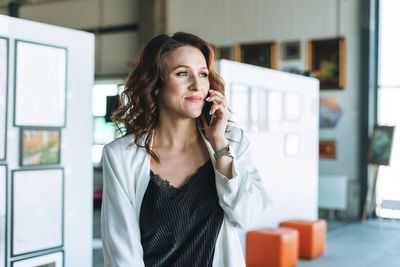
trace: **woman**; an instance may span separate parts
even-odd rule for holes
[[[160,35],[151,40],[140,54],[137,66],[130,73],[121,96],[122,106],[113,114],[114,122],[126,131],[124,136],[106,145],[103,152],[104,164],[103,170],[104,180],[102,211],[102,235],[105,266],[245,266],[237,231],[246,227],[266,208],[266,194],[259,175],[250,158],[249,142],[241,129],[228,125],[228,113],[223,84],[215,70],[213,51],[207,43],[198,37],[187,33],[177,33],[172,36]],[[209,127],[201,113],[205,101],[213,103],[210,112],[214,114],[213,122]]]

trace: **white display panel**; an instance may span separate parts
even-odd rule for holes
[[[6,126],[7,118],[7,93],[8,59],[8,39],[0,38],[0,160],[5,160],[6,154],[5,156],[6,150],[6,134],[7,124]]]
[[[6,202],[7,204],[6,197],[7,173],[7,169],[6,165],[0,165],[0,267],[7,260],[5,259],[6,253]]]
[[[49,169],[45,170],[37,170],[13,171],[12,185],[12,255],[18,255],[50,248],[58,247],[63,245],[63,169]]]
[[[64,48],[22,41],[16,41],[15,94],[15,126],[37,126],[60,127],[65,126],[66,82],[67,60],[67,50]],[[43,99],[51,99],[51,101],[43,102]]]
[[[63,252],[55,252],[57,253],[53,253],[31,258],[18,261],[12,263],[12,267],[63,267]]]

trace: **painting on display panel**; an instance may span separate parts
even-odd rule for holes
[[[17,40],[15,44],[15,103],[14,126],[21,126],[58,127],[64,127],[66,118],[66,101],[67,79],[67,50],[66,48]]]
[[[6,160],[6,142],[7,120],[7,98],[8,76],[8,39],[0,37],[0,160]]]
[[[0,266],[4,263],[6,262],[6,209],[7,197],[6,193],[7,181],[7,166],[5,165],[0,165]]]
[[[12,221],[11,226],[11,250],[12,256],[17,256],[63,246],[64,190],[63,186],[64,182],[63,169],[59,168],[55,169],[13,170],[12,177],[11,217]]]
[[[64,255],[63,251],[59,251],[61,252],[57,252],[29,258],[17,261],[12,262],[12,267],[62,267],[64,266],[63,261],[64,263]]]
[[[60,163],[60,149],[61,129],[42,129],[21,128],[20,155],[20,166],[41,165],[52,165]]]

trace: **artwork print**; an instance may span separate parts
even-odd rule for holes
[[[12,262],[12,267],[63,267],[64,256],[62,251],[58,252],[43,255],[17,261]]]
[[[63,202],[64,193],[63,185],[64,181],[62,169],[38,169],[33,170],[17,170],[13,171],[12,182],[12,209],[11,213],[12,219],[11,231],[12,245],[11,250],[13,256],[40,251],[47,249],[61,247],[63,244],[63,211],[64,213]]]
[[[343,111],[335,97],[320,97],[320,111],[319,124],[320,128],[335,128],[342,116]]]
[[[0,165],[0,267],[4,262],[5,264],[6,256],[6,249],[5,251],[6,245],[6,202],[7,204],[6,197],[7,173],[7,169],[6,165]]]
[[[394,126],[375,126],[371,140],[369,151],[369,163],[379,165],[389,165],[390,161],[394,132]]]
[[[56,129],[52,130],[36,129],[22,129],[21,154],[21,166],[35,165],[60,164],[60,130]]]
[[[65,127],[66,105],[66,96],[67,58],[67,50],[63,48],[22,41],[16,41],[15,78],[15,106],[14,125],[19,126]]]
[[[240,62],[254,65],[262,67],[276,69],[276,43],[255,43],[253,44],[240,44]]]
[[[310,41],[308,45],[308,68],[311,73],[320,80],[320,89],[343,89],[345,86],[345,40],[342,38],[337,38],[335,39]]]
[[[0,37],[0,160],[5,160],[6,156],[6,140],[7,118],[7,93],[8,59],[8,40]]]

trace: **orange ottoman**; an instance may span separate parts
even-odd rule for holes
[[[298,241],[299,235],[295,229],[281,227],[283,228],[267,228],[251,231],[248,232],[246,238],[246,267],[292,267],[296,266],[298,258]]]
[[[279,226],[292,228],[299,231],[299,257],[304,258],[312,259],[320,255],[324,252],[325,248],[326,238],[326,230],[327,228],[326,221],[322,219],[319,219],[315,221],[295,220],[291,220],[285,221],[280,223]]]

